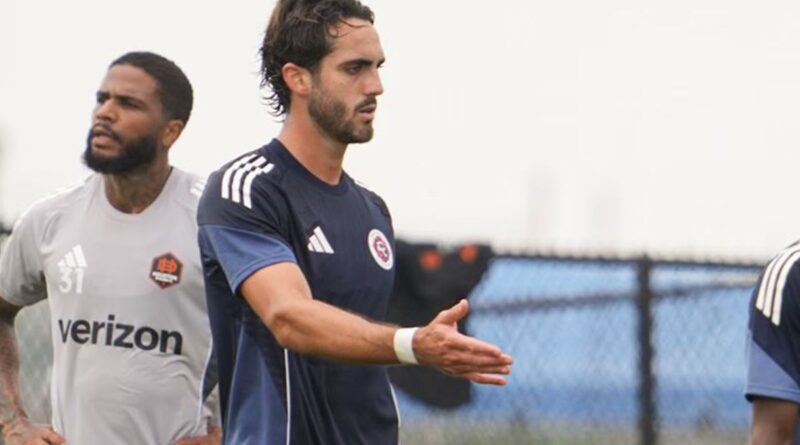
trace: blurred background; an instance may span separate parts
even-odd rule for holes
[[[475,307],[466,327],[474,335],[500,343],[517,357],[514,377],[505,389],[470,388],[468,402],[445,409],[400,391],[405,443],[694,443],[746,443],[749,407],[743,397],[745,332],[749,297],[761,263],[799,237],[800,207],[794,205],[796,147],[800,146],[800,3],[784,1],[754,3],[735,0],[649,1],[474,1],[370,0],[387,57],[374,142],[350,148],[345,168],[384,197],[392,210],[397,234],[417,247],[404,267],[423,264],[424,252],[433,251],[445,258],[472,242],[493,251],[474,286],[455,286],[468,294]],[[5,7],[0,15],[0,220],[6,228],[36,200],[87,175],[80,161],[96,90],[110,61],[128,50],[146,49],[172,58],[194,82],[196,104],[190,123],[171,153],[175,165],[204,175],[241,152],[260,146],[276,134],[281,124],[269,114],[258,88],[258,48],[273,1],[193,2],[186,0],[124,2],[32,0]],[[48,335],[46,307],[33,307],[22,314],[32,320],[19,326],[32,357],[23,357],[31,410],[46,419]],[[443,265],[408,280],[441,283],[451,276]]]

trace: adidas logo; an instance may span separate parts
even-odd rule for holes
[[[274,164],[267,162],[266,158],[259,156],[257,153],[244,156],[233,163],[224,173],[221,183],[221,198],[244,205],[247,209],[252,209],[252,201],[251,196],[252,184],[258,175],[267,173],[274,168]]]
[[[59,285],[59,290],[63,293],[69,293],[74,292],[78,294],[82,293],[83,283],[85,270],[88,266],[84,253],[80,245],[75,245],[57,264],[61,273]]]
[[[320,226],[317,226],[314,230],[312,234],[309,239],[308,250],[312,252],[330,254],[334,254],[334,251],[331,246],[322,230]]]

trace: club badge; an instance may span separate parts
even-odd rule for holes
[[[379,266],[385,270],[391,270],[394,263],[394,259],[391,246],[386,237],[379,229],[372,229],[368,235],[368,247],[373,258]]]
[[[157,257],[153,260],[150,275],[151,278],[160,288],[165,289],[170,287],[179,283],[181,279],[183,265],[180,260],[171,253],[168,253]]]

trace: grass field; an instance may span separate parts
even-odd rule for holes
[[[451,422],[444,423],[430,422],[405,424],[401,431],[401,443],[407,445],[520,445],[525,444],[548,445],[640,445],[638,432],[630,428],[588,427],[584,425],[551,425],[534,427],[521,422],[500,423],[492,422],[481,423],[469,422]],[[658,436],[658,445],[744,445],[748,443],[747,431],[670,429],[661,429]]]

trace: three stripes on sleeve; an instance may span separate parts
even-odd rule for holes
[[[792,268],[800,257],[800,242],[787,248],[774,258],[766,267],[759,285],[758,292],[755,304],[756,308],[776,326],[780,325],[784,291],[789,274]]]
[[[274,168],[274,164],[267,162],[266,158],[255,153],[246,155],[231,164],[224,174],[221,183],[221,198],[243,205],[248,209],[252,209],[252,199],[251,194],[253,182],[258,175],[267,173]]]

